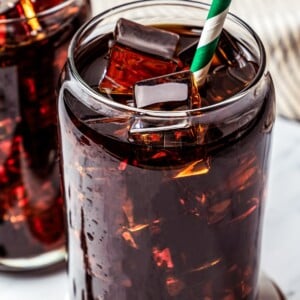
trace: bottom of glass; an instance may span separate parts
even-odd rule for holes
[[[10,259],[0,258],[0,271],[28,271],[33,270],[44,269],[51,266],[59,264],[65,261],[66,257],[66,250],[64,246],[60,248],[34,257],[24,258],[18,258]]]
[[[257,300],[287,300],[283,293],[277,285],[269,278],[265,275],[262,275],[259,281],[259,294]],[[71,300],[70,296],[66,293],[64,300]]]
[[[279,287],[270,279],[265,275],[262,275],[260,279],[260,287],[259,291],[258,300],[286,300],[286,298],[283,294]]]

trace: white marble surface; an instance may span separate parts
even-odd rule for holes
[[[265,220],[262,250],[262,267],[281,287],[289,300],[300,300],[300,262],[299,258],[300,248],[300,167],[300,123],[277,118],[274,134],[269,183],[269,192]]]
[[[299,258],[300,248],[300,186],[299,182],[300,174],[300,124],[279,118],[277,118],[274,132],[273,145],[271,159],[271,169],[269,181],[269,192],[265,217],[265,221],[262,250],[262,269],[277,282],[286,295],[288,300],[300,300],[300,262]],[[49,274],[24,274],[17,275],[0,273],[0,300],[62,300],[66,298],[67,292],[67,278],[65,272],[59,271]]]
[[[262,249],[262,268],[282,289],[288,300],[300,300],[300,262],[299,258],[300,248],[300,200],[300,156],[300,124],[282,119],[278,118],[275,126],[271,162],[271,168],[269,184],[269,192],[265,218],[265,222]],[[64,271],[59,271],[49,274],[25,274],[17,275],[0,273],[0,300],[62,300],[66,298],[67,292],[67,278]],[[118,0],[114,1],[92,0],[94,12],[110,6],[115,2],[126,2]]]

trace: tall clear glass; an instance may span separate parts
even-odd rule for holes
[[[266,57],[261,41],[248,25],[233,15],[229,15],[225,24],[226,31],[237,40],[240,47],[257,66],[255,75],[246,88],[222,102],[197,109],[172,112],[140,109],[114,101],[95,90],[95,73],[100,78],[105,69],[103,63],[116,21],[122,17],[147,25],[152,24],[166,28],[180,26],[188,32],[197,32],[202,25],[207,14],[207,5],[193,1],[167,1],[151,0],[122,5],[97,16],[78,31],[69,48],[68,60],[63,73],[59,97],[59,121],[63,176],[68,224],[68,270],[70,298],[74,300],[85,299],[151,300],[166,299],[190,300],[195,299],[256,299],[258,295],[258,282],[261,240],[266,190],[271,134],[274,121],[275,96],[271,78],[266,68]]]
[[[65,240],[64,236],[65,226],[63,208],[63,202],[60,189],[60,179],[57,154],[57,121],[56,90],[60,72],[66,60],[69,41],[77,29],[90,16],[90,7],[89,0],[10,1],[1,1],[0,8],[0,270],[26,270],[44,267],[63,260],[65,256]]]

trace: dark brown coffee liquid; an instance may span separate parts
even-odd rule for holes
[[[128,130],[132,124],[132,117],[108,117],[92,111],[66,91],[60,105],[60,122],[69,235],[69,269],[71,298],[75,300],[165,300],[169,299],[180,300],[220,299],[233,300],[256,299],[258,291],[257,287],[262,220],[268,159],[267,155],[270,143],[270,131],[272,126],[274,102],[271,82],[267,79],[267,84],[259,95],[248,94],[240,103],[235,103],[235,107],[248,103],[254,103],[255,108],[233,118],[225,118],[226,112],[234,107],[229,105],[215,112],[214,117],[207,125],[195,123],[187,128],[155,133],[150,131],[132,136]],[[247,87],[256,74],[257,60],[234,40],[223,35],[218,52],[214,59],[206,86],[200,92],[206,106],[214,104]],[[77,58],[77,66],[86,82],[96,89],[105,68],[109,36],[89,45]],[[171,27],[180,34],[182,45],[189,40],[200,38],[189,28]],[[129,96],[113,100],[132,105]],[[187,66],[190,62],[190,56],[187,52],[181,59]],[[241,70],[246,63],[247,69]]]

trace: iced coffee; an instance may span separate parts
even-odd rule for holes
[[[67,57],[67,47],[72,35],[89,15],[89,1],[65,1],[61,0],[35,1],[26,0],[12,1],[3,0],[0,4],[0,270],[13,270],[37,268],[64,259],[64,225],[63,202],[60,190],[60,178],[58,165],[56,92],[59,75]]]
[[[224,28],[204,86],[197,87],[190,71],[190,64],[202,31],[199,21],[186,17],[207,9],[204,5],[187,6],[183,3],[164,5],[152,0],[158,7],[141,7],[137,4],[102,15],[77,34],[70,48],[72,55],[64,71],[59,100],[60,136],[66,209],[68,219],[69,287],[71,299],[142,300],[257,299],[260,247],[268,169],[268,158],[274,115],[274,93],[271,79],[265,68],[265,55],[261,43],[254,33],[243,23],[230,16],[231,25]],[[123,16],[143,12],[147,17],[136,20]],[[165,19],[161,15],[169,9],[174,15]],[[244,36],[235,35],[237,27]]]

